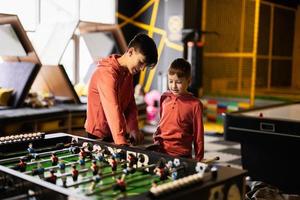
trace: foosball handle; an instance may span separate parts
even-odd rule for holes
[[[209,164],[214,162],[220,160],[220,158],[221,157],[217,156],[213,158],[204,159],[200,161],[203,163]]]

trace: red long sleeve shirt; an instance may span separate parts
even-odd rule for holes
[[[126,130],[132,131],[130,130],[138,131],[137,109],[134,97],[133,78],[129,71],[118,63],[117,59],[120,55],[112,55],[99,61],[97,67],[90,80],[88,91],[87,114],[87,118],[85,124],[86,131],[101,138],[108,137],[112,135],[113,139],[116,144],[128,144],[125,138]]]
[[[192,144],[194,143],[195,158],[199,161],[203,158],[204,154],[204,134],[202,114],[203,108],[202,103],[196,98],[191,94],[187,94],[176,96],[170,92],[166,92],[161,96],[160,105],[160,115],[161,117],[158,128],[155,134],[154,138],[154,142],[159,142],[161,151],[168,154],[173,156],[192,157]]]

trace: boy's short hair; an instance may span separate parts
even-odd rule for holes
[[[184,78],[189,79],[191,76],[191,64],[186,60],[182,58],[176,58],[171,64],[168,70],[168,74],[172,75],[176,74],[179,78]]]
[[[144,55],[146,60],[145,61],[147,67],[152,68],[157,64],[158,58],[157,48],[155,43],[152,38],[151,38],[147,35],[143,33],[139,33],[141,34],[137,34],[129,43],[128,48],[130,48],[132,47],[138,51],[143,55]]]

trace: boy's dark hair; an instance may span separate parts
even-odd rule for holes
[[[152,38],[151,38],[147,35],[143,33],[139,33],[141,34],[137,34],[129,43],[128,48],[130,48],[132,47],[138,51],[143,55],[144,55],[146,60],[145,61],[146,65],[151,68],[155,66],[157,63],[158,57],[157,48],[155,43]]]
[[[175,74],[180,78],[184,78],[189,79],[191,76],[191,64],[186,60],[182,58],[176,58],[171,64],[168,70],[168,72],[170,75],[174,75]]]

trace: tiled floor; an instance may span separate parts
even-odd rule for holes
[[[224,140],[223,135],[219,134],[207,133],[204,138],[205,142],[205,151],[204,158],[209,159],[213,158],[217,156],[221,159],[216,163],[225,166],[229,166],[241,169],[241,159],[240,148],[240,144],[234,142],[226,141]],[[148,125],[150,126],[145,126],[143,130],[145,133],[145,143],[147,144],[151,144],[152,142],[152,136],[156,129],[155,126],[154,126]]]
[[[226,166],[230,165],[230,166],[242,169],[241,164],[240,144],[233,142],[225,141],[223,137],[223,135],[217,134],[218,135],[210,134],[205,134],[205,152],[204,157],[207,158],[212,158],[216,156],[218,156],[221,160],[217,161],[220,165],[224,165]]]

